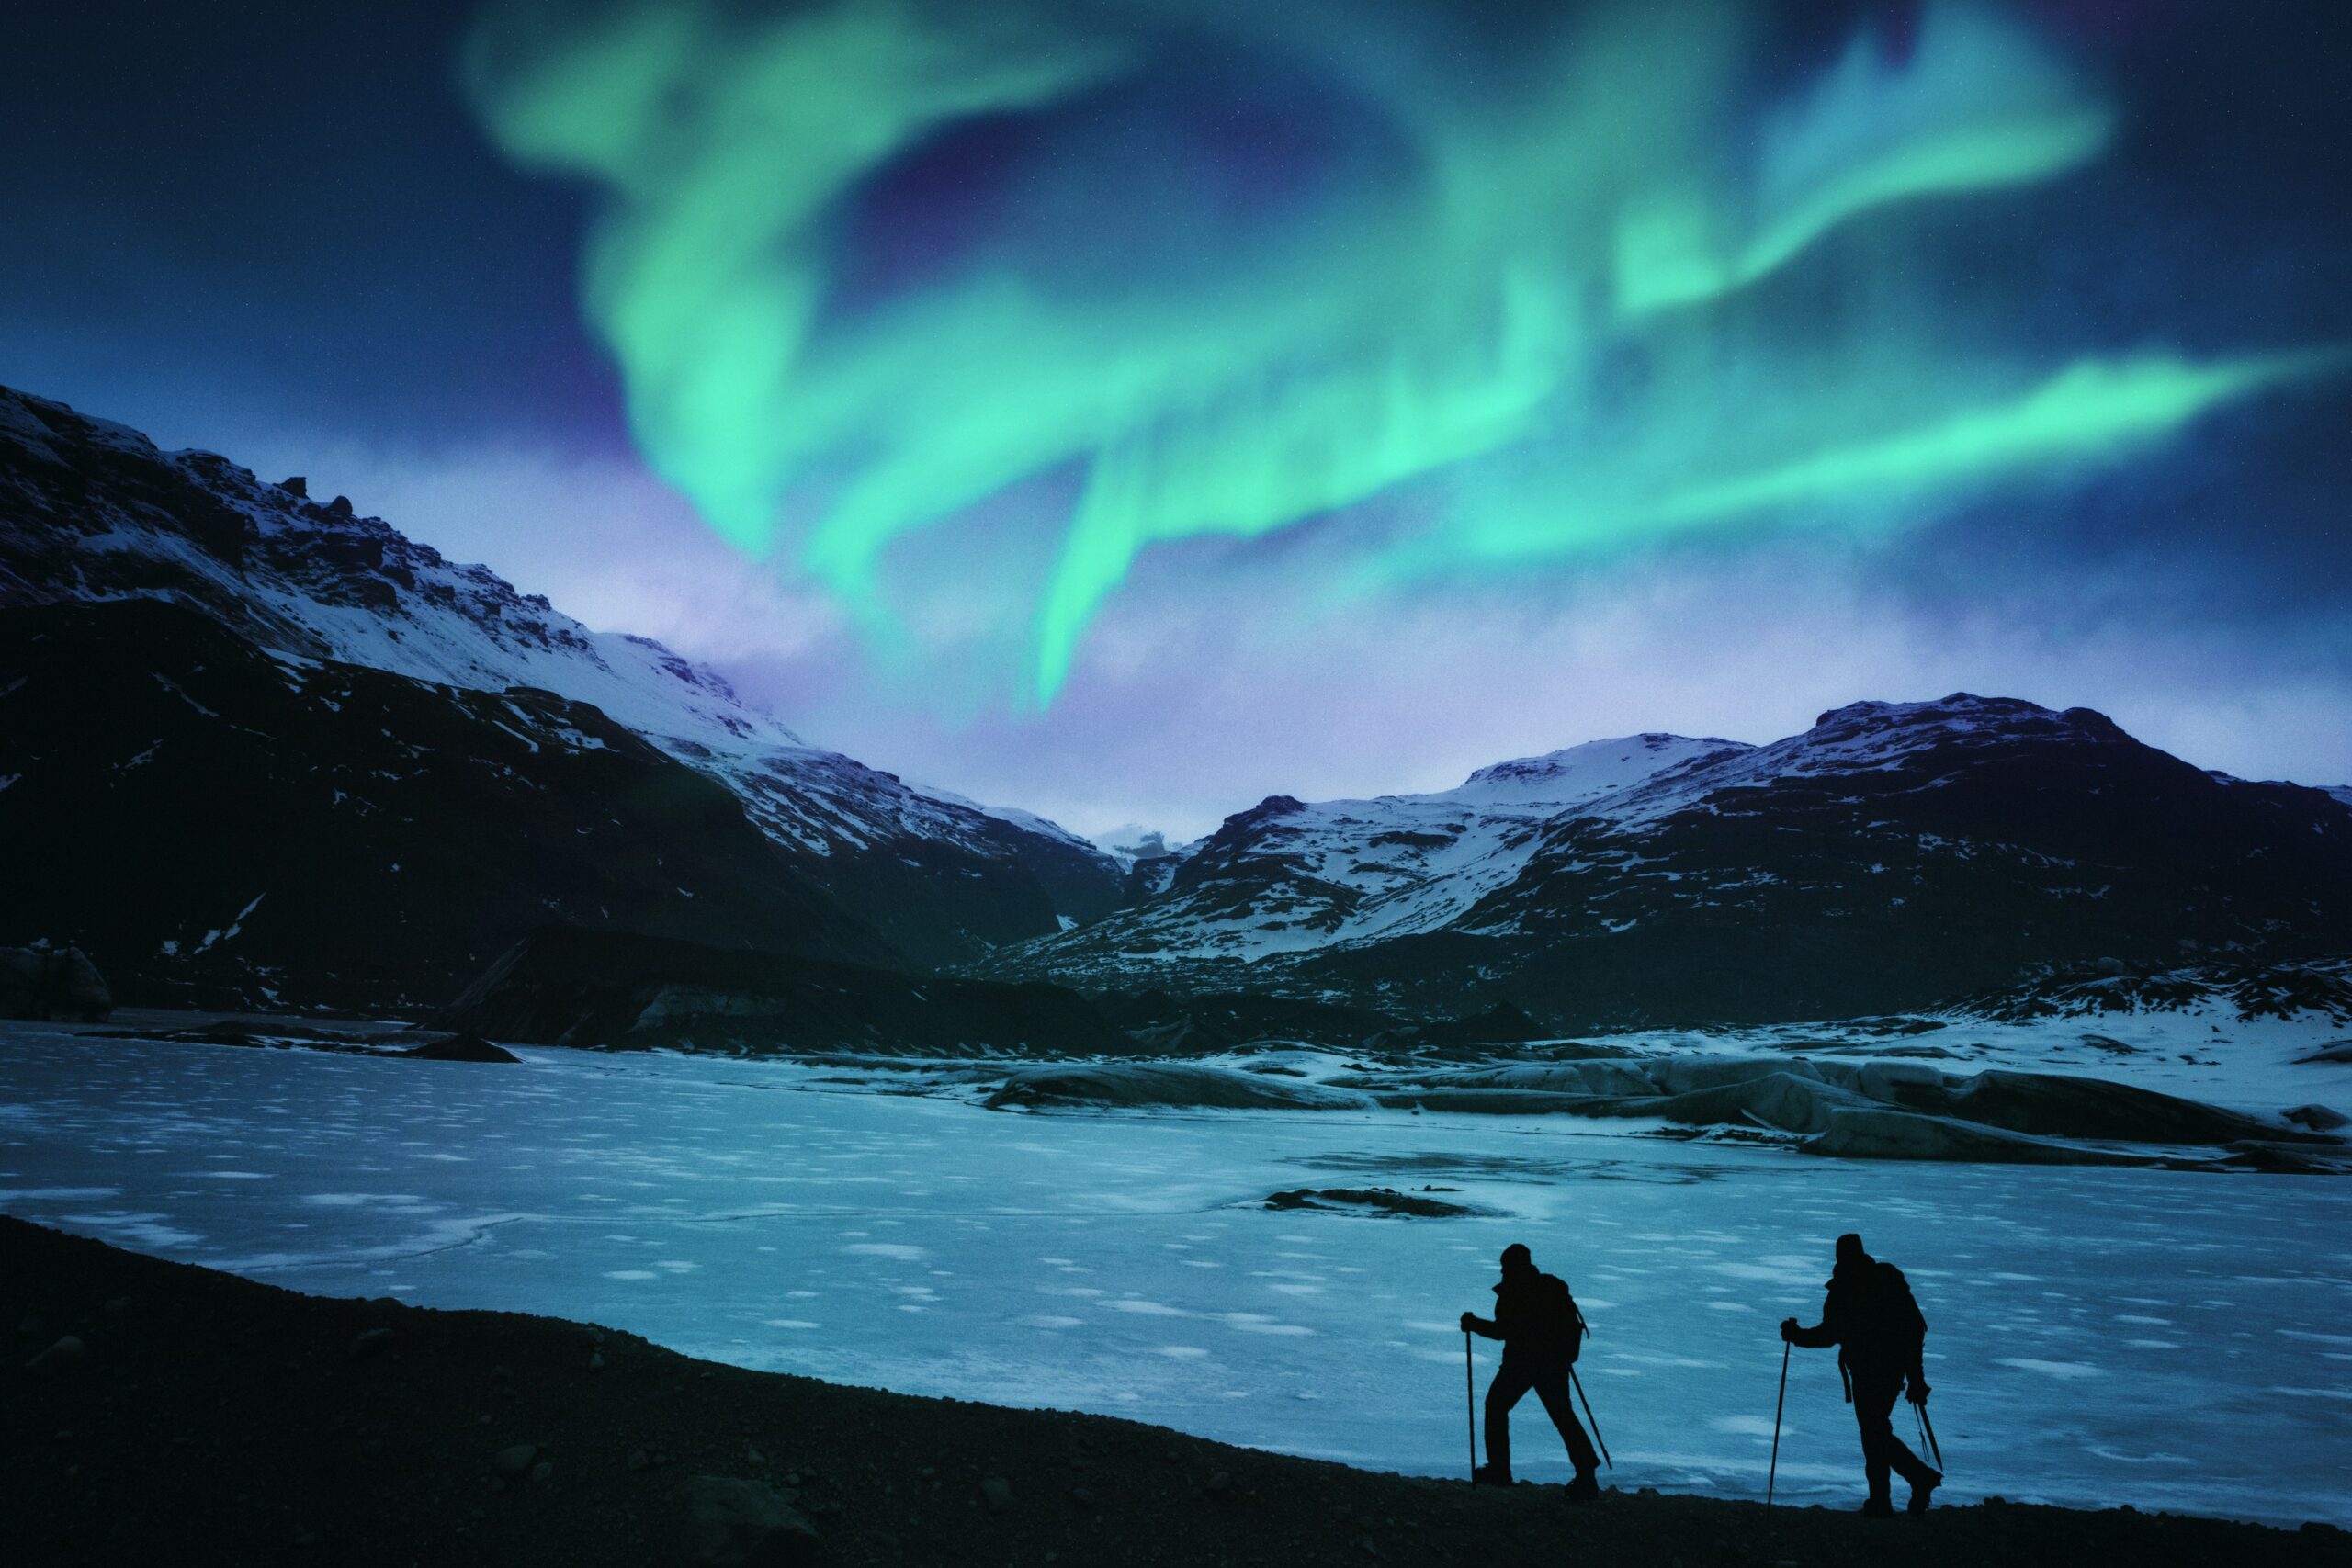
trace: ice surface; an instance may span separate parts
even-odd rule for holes
[[[1835,1162],[1767,1149],[1659,1144],[1611,1123],[1385,1111],[992,1113],[961,1100],[864,1092],[787,1065],[528,1051],[516,1067],[85,1039],[52,1026],[16,1024],[0,1036],[0,1208],[28,1218],[307,1291],[543,1312],[623,1326],[697,1356],[912,1392],[1114,1413],[1247,1444],[1417,1472],[1457,1473],[1463,1463],[1461,1310],[1485,1307],[1499,1247],[1520,1238],[1574,1285],[1596,1329],[1582,1368],[1623,1483],[1749,1496],[1762,1490],[1783,1314],[1815,1315],[1834,1235],[1853,1227],[1908,1272],[1932,1325],[1928,1369],[1953,1494],[2352,1522],[2341,1461],[2352,1435],[2352,1182],[2158,1171]],[[1779,1485],[1791,1501],[1852,1504],[1860,1487],[1858,1445],[1830,1356],[1813,1353],[1792,1367]],[[1437,1188],[1508,1218],[1403,1220],[1254,1208],[1275,1190],[1368,1183]],[[1523,1475],[1563,1480],[1566,1460],[1531,1406],[1518,1417]]]

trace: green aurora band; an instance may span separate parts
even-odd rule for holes
[[[1576,6],[1500,50],[1443,7],[1386,1],[837,0],[754,10],[709,0],[554,8],[524,1],[493,8],[469,45],[465,81],[498,146],[522,166],[588,179],[605,197],[584,266],[584,310],[623,369],[631,426],[648,461],[740,548],[782,558],[832,588],[886,653],[907,639],[890,592],[891,547],[919,530],[976,524],[982,502],[1060,476],[1068,525],[1035,585],[1023,665],[1002,685],[1042,708],[1069,679],[1088,625],[1147,546],[1203,536],[1256,536],[1387,494],[1410,498],[1414,536],[1365,541],[1364,582],[1617,550],[1686,530],[1857,518],[1895,526],[1920,497],[2116,458],[2229,400],[2341,366],[2325,349],[2199,362],[2152,348],[2057,364],[1942,341],[1935,302],[1900,286],[1938,207],[2063,177],[2102,155],[2116,118],[2095,86],[2007,13],[1957,0],[1930,4],[1902,62],[1859,37],[1826,73],[1747,116],[1761,8],[1702,1]],[[1186,146],[1104,110],[1186,50],[1324,85],[1370,151],[1274,214],[1233,215],[1188,168]],[[873,186],[964,129],[1060,114],[1125,151],[1126,164],[1091,172],[1053,158],[1013,186],[993,228],[886,299],[860,301],[854,213]],[[1886,279],[1839,329],[1775,332],[1756,297],[1819,251],[1859,242]]]

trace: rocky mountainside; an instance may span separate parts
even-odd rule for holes
[[[1130,856],[1137,872],[1161,874],[1165,890],[1099,930],[1048,939],[1023,951],[1057,964],[1067,953],[1086,964],[1095,955],[1247,960],[1336,945],[1357,944],[1442,929],[1521,874],[1538,846],[1544,822],[1668,769],[1747,749],[1735,742],[1647,734],[1495,764],[1449,792],[1312,804],[1277,795],[1227,819],[1217,833],[1172,855]]]
[[[1959,694],[1931,704],[1856,703],[1770,746],[1647,733],[1493,765],[1448,792],[1315,804],[1271,796],[1191,845],[1136,829],[1101,848],[1035,817],[919,787],[804,741],[705,670],[643,638],[593,632],[482,567],[457,565],[383,523],[199,452],[164,453],[136,432],[0,389],[0,825],[19,873],[4,942],[80,944],[125,998],[438,1005],[527,932],[559,924],[808,958],[1118,991],[1122,1028],[1221,1038],[1265,1010],[1249,997],[1318,1003],[1389,1028],[1515,1008],[1541,1030],[1828,1018],[1925,1007],[2108,963],[2131,975],[2286,963],[2352,952],[2352,791],[2251,783],[2201,771],[2135,740],[2098,713]]]
[[[1959,694],[1932,704],[1860,703],[1826,714],[1806,732],[1763,747],[1651,734],[1485,769],[1449,793],[1312,806],[1278,795],[1231,818],[1204,845],[1166,865],[1164,889],[1094,925],[994,952],[982,971],[1081,985],[1272,990],[1425,1016],[1463,1013],[1506,999],[1561,1029],[1845,1016],[1916,1007],[2102,957],[2138,969],[2309,957],[2352,948],[2352,809],[2329,791],[2215,776],[2135,740],[2098,713]]]
[[[0,834],[40,863],[0,940],[81,941],[130,991],[180,969],[301,979],[314,952],[337,943],[379,983],[327,987],[346,999],[396,993],[437,1002],[526,930],[556,919],[928,968],[1104,913],[1119,900],[1124,867],[1081,839],[1027,813],[993,811],[808,745],[704,669],[644,638],[594,632],[481,566],[458,565],[338,498],[322,504],[297,479],[273,485],[210,453],[161,451],[137,432],[0,388]],[[599,834],[641,837],[637,864]]]
[[[556,920],[621,927],[743,947],[874,960],[894,948],[807,874],[798,859],[755,829],[720,782],[681,762],[592,707],[534,690],[495,694],[428,684],[355,665],[275,657],[196,609],[164,600],[23,606],[0,613],[0,822],[12,859],[10,920],[80,945],[126,999],[204,1006],[311,1003],[365,1008],[440,1004],[524,931]]]
[[[1948,1011],[1956,1019],[2012,1022],[2154,1014],[2180,1014],[2240,1023],[2272,1018],[2303,1018],[2352,1027],[2352,957],[2296,962],[2182,967],[2158,972],[2136,972],[2111,959],[2077,972],[2053,972],[1960,999]]]

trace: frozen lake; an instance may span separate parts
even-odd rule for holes
[[[1487,1310],[1496,1253],[1517,1238],[1573,1285],[1595,1328],[1581,1367],[1622,1485],[1761,1495],[1780,1363],[1779,1318],[1816,1316],[1834,1235],[1849,1228],[1908,1273],[1931,1325],[1928,1372],[1954,1499],[1984,1495],[2351,1524],[2352,1184],[2324,1179],[2104,1169],[1847,1162],[1632,1136],[1622,1124],[1376,1112],[1026,1115],[826,1084],[804,1066],[534,1051],[521,1068],[94,1039],[22,1023],[0,1036],[0,1211],[311,1292],[547,1313],[623,1327],[695,1356],[899,1391],[1118,1414],[1235,1442],[1418,1473],[1462,1473],[1465,1458],[1461,1310]],[[1780,1482],[1792,1502],[1859,1503],[1860,1451],[1830,1352],[1792,1362]],[[1411,1222],[1246,1207],[1281,1188],[1370,1184],[1448,1187],[1497,1217]],[[1566,1461],[1531,1399],[1514,1426],[1522,1478],[1565,1480]],[[1496,1348],[1479,1342],[1481,1391]]]

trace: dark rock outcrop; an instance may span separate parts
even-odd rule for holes
[[[514,1064],[521,1060],[511,1052],[475,1034],[459,1033],[445,1039],[427,1043],[406,1051],[403,1055],[415,1059],[475,1063]]]
[[[1137,1108],[1298,1109],[1331,1110],[1360,1109],[1371,1102],[1356,1091],[1192,1064],[1136,1062],[1030,1068],[1012,1075],[985,1102],[990,1109],[1092,1106]]]
[[[110,1015],[114,1003],[110,989],[95,964],[78,947],[57,948],[39,946],[28,948],[0,948],[0,1017],[45,1021],[59,1020],[97,1022]]]
[[[1856,1157],[2039,1163],[2157,1164],[2332,1172],[2352,1150],[2317,1117],[2291,1112],[2273,1121],[2104,1079],[1996,1070],[1957,1077],[1916,1061],[1836,1062],[1698,1055],[1663,1055],[1620,1061],[1585,1061],[1342,1078],[1334,1087],[1364,1088],[1385,1107],[1501,1115],[1555,1114],[1658,1121],[1703,1131],[1731,1129],[1789,1135],[1810,1153]]]
[[[687,1480],[684,1490],[684,1562],[706,1568],[786,1568],[815,1560],[820,1540],[813,1526],[779,1493],[762,1481],[699,1474]]]
[[[1263,1200],[1263,1208],[1279,1211],[1307,1210],[1387,1217],[1419,1218],[1458,1217],[1482,1213],[1476,1207],[1385,1188],[1364,1189],[1304,1189],[1277,1191]]]

